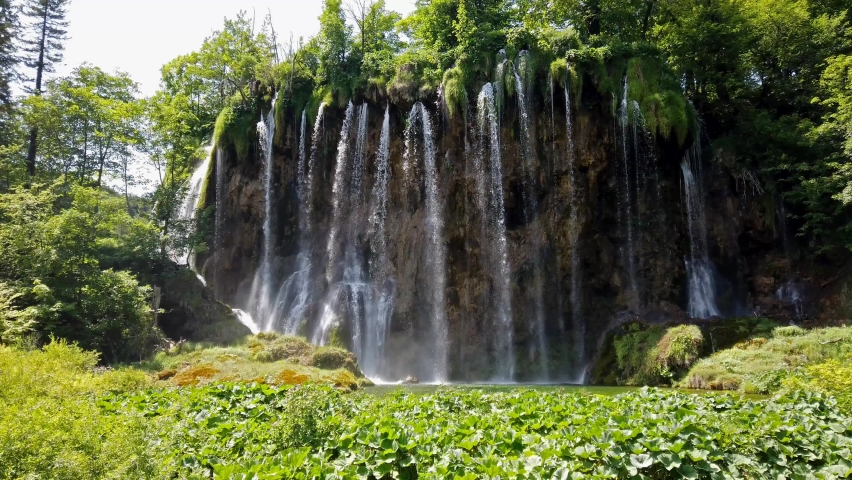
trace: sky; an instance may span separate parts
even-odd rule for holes
[[[57,68],[57,74],[65,74],[85,61],[109,71],[119,69],[128,73],[139,83],[142,94],[151,96],[159,86],[160,68],[175,57],[197,50],[207,36],[222,26],[225,17],[234,17],[241,10],[256,14],[258,29],[266,13],[271,12],[274,26],[281,43],[289,42],[290,32],[296,40],[301,36],[307,38],[317,33],[322,4],[319,0],[72,0],[68,9],[69,39],[66,45],[63,65]],[[414,9],[414,0],[386,0],[387,8],[406,15]]]
[[[295,41],[301,36],[306,39],[318,32],[322,1],[315,0],[72,0],[68,9],[68,36],[62,65],[57,66],[55,75],[65,75],[85,61],[108,71],[120,70],[128,73],[139,84],[141,95],[150,96],[159,88],[160,68],[174,58],[198,49],[206,37],[222,27],[224,18],[233,18],[243,9],[251,15],[254,10],[259,29],[266,14],[271,13],[274,27],[280,43],[288,43],[292,32]],[[136,162],[135,175],[147,183],[131,189],[131,193],[142,194],[151,190],[156,174],[148,162]],[[405,15],[414,10],[414,0],[386,0],[386,7]]]

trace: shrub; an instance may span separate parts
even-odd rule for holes
[[[62,341],[49,343],[42,350],[24,351],[0,346],[0,461],[0,477],[15,478],[94,479],[99,478],[151,478],[156,476],[159,462],[154,460],[158,453],[152,446],[151,426],[136,414],[111,415],[97,407],[94,399],[108,391],[127,392],[147,385],[147,378],[140,372],[117,370],[97,374],[92,370],[98,359],[98,355]]]
[[[359,377],[363,375],[358,367],[356,358],[354,354],[348,351],[335,347],[320,347],[310,356],[309,365],[319,368],[331,370],[340,369],[344,369]]]
[[[785,327],[779,327],[773,330],[773,337],[779,338],[788,337],[798,337],[803,336],[807,334],[807,330],[797,326],[787,326]]]
[[[631,324],[623,334],[615,337],[614,342],[617,364],[620,370],[620,377],[623,383],[630,385],[657,385],[669,383],[683,370],[688,368],[697,360],[705,339],[698,327],[691,325],[682,325],[667,329],[661,326],[645,326],[638,324]]]

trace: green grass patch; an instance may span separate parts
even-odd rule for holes
[[[157,384],[163,386],[201,386],[221,382],[254,382],[274,385],[285,384],[317,383],[332,385],[349,391],[371,383],[362,374],[352,353],[336,347],[316,347],[303,338],[269,333],[262,333],[254,336],[249,336],[231,345],[225,346],[206,343],[186,343],[167,352],[161,352],[136,367],[157,378]]]
[[[803,376],[806,380],[810,378],[807,372],[816,366],[829,361],[847,362],[852,356],[852,328],[830,328],[807,330],[796,327],[779,327],[767,336],[756,336],[741,342],[728,349],[722,350],[696,363],[679,385],[685,388],[725,390],[736,390],[748,393],[768,394],[779,390],[784,380],[792,375]]]

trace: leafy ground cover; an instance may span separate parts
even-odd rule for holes
[[[345,395],[328,387],[221,384],[200,388],[152,391],[142,394],[109,396],[100,401],[103,408],[116,414],[173,419],[173,427],[161,433],[162,454],[167,470],[182,478],[433,478],[437,479],[524,478],[842,478],[852,474],[852,425],[849,418],[838,413],[834,400],[819,394],[793,394],[766,401],[752,401],[729,395],[701,396],[647,389],[612,397],[573,393],[518,391],[491,393],[475,390],[444,389],[429,395],[396,394],[379,398],[365,394]]]
[[[699,395],[646,388],[616,395],[599,395],[575,390],[446,388],[413,393],[400,389],[380,395],[317,384],[214,382],[179,387],[136,368],[110,370],[97,368],[98,355],[60,342],[35,352],[0,346],[0,477],[80,479],[113,478],[166,479],[430,478],[439,479],[519,478],[848,478],[852,473],[852,419],[832,397],[819,393],[789,393],[766,400],[750,400],[738,394]],[[271,365],[284,360],[252,361],[274,347],[301,348],[296,338],[275,336],[254,338],[232,349],[232,355],[248,353],[244,361]],[[205,348],[159,359],[176,364],[198,355],[204,361],[225,352]],[[334,357],[327,352],[305,350],[305,356]],[[832,377],[812,377],[828,383]]]

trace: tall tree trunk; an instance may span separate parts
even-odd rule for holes
[[[36,172],[36,156],[38,140],[38,127],[33,127],[30,131],[28,152],[27,157],[27,173],[30,178],[34,177]]]
[[[42,94],[42,85],[44,66],[44,60],[46,44],[46,40],[48,16],[48,6],[45,4],[42,22],[42,31],[39,46],[39,59],[37,63],[36,80],[36,86],[34,94],[38,96]],[[36,161],[38,142],[38,127],[32,127],[30,134],[29,145],[27,159],[27,170],[29,177],[34,177],[36,170]]]
[[[586,4],[587,26],[589,35],[599,35],[601,32],[601,15],[602,13],[601,0],[587,0]]]

